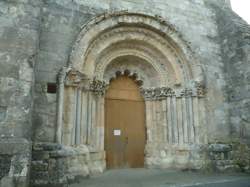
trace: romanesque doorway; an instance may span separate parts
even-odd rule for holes
[[[94,166],[93,171],[103,171],[107,164],[107,168],[142,167],[145,163],[146,167],[165,168],[201,168],[203,163],[203,144],[207,144],[207,130],[206,105],[205,95],[207,91],[205,85],[205,79],[201,64],[193,56],[193,52],[188,44],[177,30],[169,24],[154,16],[123,12],[117,12],[113,14],[105,14],[92,20],[84,26],[79,34],[71,54],[68,66],[63,68],[58,75],[58,96],[57,115],[56,138],[57,142],[67,146],[72,146],[89,154],[90,161]],[[145,139],[145,126],[147,135]],[[198,157],[197,152],[201,153]]]
[[[132,79],[127,76],[120,76],[112,81],[111,81],[110,85],[105,97],[105,142],[106,158],[107,168],[137,168],[144,167],[144,161],[145,135],[145,104],[142,96],[141,96],[138,84]]]

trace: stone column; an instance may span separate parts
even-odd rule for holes
[[[179,144],[183,144],[184,142],[183,126],[183,111],[182,104],[182,100],[179,96],[177,99],[177,118],[178,130],[179,140]]]
[[[147,100],[145,101],[146,113],[146,122],[147,138],[147,142],[151,142],[153,141],[152,138],[152,106],[151,101]]]
[[[58,93],[57,110],[57,121],[56,138],[56,142],[61,144],[62,142],[62,133],[63,119],[64,101],[64,84],[66,73],[66,69],[64,66],[58,76]]]
[[[164,135],[163,140],[164,142],[168,142],[168,130],[167,115],[167,100],[165,99],[161,101],[162,109],[162,115],[163,131],[163,137]]]
[[[173,130],[172,125],[173,125],[172,123],[172,119],[171,110],[172,110],[171,105],[171,97],[167,97],[167,116],[168,132],[168,141],[170,144],[173,143],[173,132],[172,134]]]
[[[100,116],[100,125],[99,123],[100,132],[99,136],[100,140],[99,139],[100,143],[100,150],[104,150],[104,145],[105,133],[104,135],[105,131],[104,133],[105,125],[105,108],[104,104],[105,106],[105,100],[103,95],[100,99],[100,106],[99,104],[100,110],[99,108]]]
[[[194,132],[194,128],[193,113],[193,108],[192,97],[190,96],[187,98],[188,102],[188,110],[189,114],[188,112],[189,120],[189,141],[190,143],[194,143],[194,137],[195,139],[194,135],[195,136]]]
[[[69,124],[69,128],[71,128],[71,145],[75,145],[76,141],[76,125],[77,109],[77,88],[75,87],[71,87],[72,94],[71,95],[71,100],[72,98],[70,105],[71,109],[70,110],[71,116],[69,116],[69,119],[71,119]]]
[[[177,123],[178,121],[177,116],[178,118],[177,113],[177,107],[176,96],[173,96],[172,99],[172,110],[171,108],[172,114],[173,120],[172,120],[174,132],[174,143],[177,144],[179,143],[179,136],[178,127],[178,123]]]
[[[75,132],[76,136],[75,140],[75,144],[78,145],[81,143],[81,135],[82,137],[81,132],[81,109],[82,105],[81,102],[82,104],[81,90],[79,87],[76,92],[76,125]]]
[[[187,109],[186,98],[184,97],[182,97],[182,104],[183,120],[183,136],[184,142],[185,144],[189,142],[188,139],[188,118]]]
[[[194,123],[194,132],[195,136],[194,139],[195,137],[194,141],[195,143],[199,143],[199,135],[200,137],[199,128],[199,108],[198,97],[193,97],[193,111],[194,119],[193,117]]]
[[[105,103],[104,96],[107,85],[104,81],[101,81],[95,79],[91,81],[89,89],[88,100],[88,133],[87,144],[92,145],[93,147],[96,151],[100,150],[104,150],[104,101]]]
[[[95,122],[96,132],[95,136],[96,142],[96,146],[97,150],[103,150],[104,148],[102,141],[103,143],[104,141],[104,109],[104,96],[100,95],[97,95],[96,98],[96,124]]]
[[[81,121],[81,144],[86,144],[87,142],[87,133],[88,117],[88,92],[85,90],[84,89],[81,93]]]
[[[87,143],[86,141],[87,145],[90,145],[91,143],[91,132],[92,128],[91,130],[92,126],[91,128],[92,124],[92,97],[91,93],[88,93],[87,108],[88,117],[87,120]]]

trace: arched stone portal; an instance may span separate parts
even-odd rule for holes
[[[204,107],[204,79],[201,66],[195,59],[193,53],[177,31],[170,25],[157,18],[145,15],[124,12],[122,13],[106,14],[96,18],[83,27],[71,54],[69,66],[63,69],[59,75],[59,93],[57,129],[57,142],[71,146],[86,145],[91,153],[104,153],[104,96],[111,80],[117,76],[125,74],[135,79],[139,83],[143,83],[140,88],[145,101],[146,129],[147,135],[145,153],[145,165],[149,167],[201,168],[204,160],[200,152],[202,144],[206,143]]]

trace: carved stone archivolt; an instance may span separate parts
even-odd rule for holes
[[[146,59],[158,73],[160,80],[156,82],[158,87],[162,87],[170,85],[168,79],[172,79],[176,85],[183,84],[183,86],[190,80],[200,81],[204,80],[201,67],[195,58],[187,42],[182,38],[180,33],[170,24],[165,21],[158,16],[143,15],[138,13],[120,12],[114,12],[112,13],[106,13],[92,20],[87,24],[83,26],[81,31],[75,44],[70,59],[70,64],[77,69],[92,78],[96,76],[98,79],[102,80],[107,66],[111,61],[120,56],[128,55],[146,57]],[[148,55],[154,57],[150,59],[147,56],[147,49],[153,53],[153,54]],[[118,46],[118,42],[122,45],[126,43],[127,47]],[[134,43],[145,47],[143,51],[141,47],[138,47]],[[132,48],[128,47],[131,42],[133,43]],[[123,47],[123,51],[117,52],[122,49]]]

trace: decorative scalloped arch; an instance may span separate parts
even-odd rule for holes
[[[191,80],[203,83],[204,81],[204,75],[200,64],[194,57],[194,55],[188,44],[174,27],[161,18],[137,13],[121,12],[117,12],[113,13],[105,14],[96,17],[82,27],[82,29],[73,48],[70,58],[70,66],[85,74],[90,78],[95,78],[96,76],[100,79],[104,78],[99,76],[103,76],[105,69],[111,61],[104,61],[110,59],[111,60],[119,55],[113,54],[108,57],[101,53],[112,46],[116,46],[120,41],[125,43],[132,40],[134,41],[143,42],[143,45],[150,50],[154,48],[159,52],[154,55],[166,57],[160,60],[150,61],[149,62],[158,73],[160,78],[158,86],[165,86],[169,83],[168,80],[170,75],[167,73],[170,68],[161,66],[165,63],[172,67],[175,75],[175,84],[181,85],[182,84],[186,84]],[[127,49],[127,51],[132,50],[134,49]],[[136,56],[139,52],[134,54]],[[142,51],[140,55],[142,56]]]

